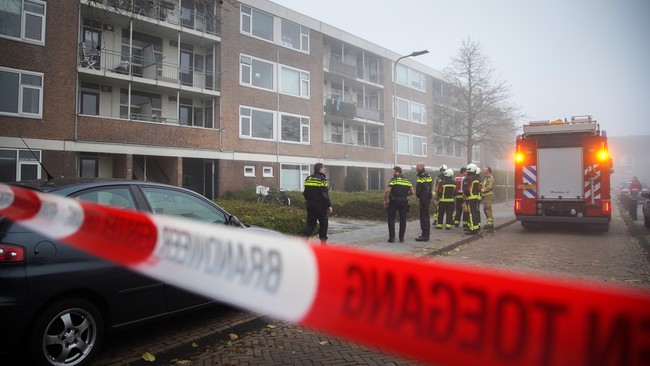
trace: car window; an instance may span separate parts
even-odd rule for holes
[[[107,187],[95,188],[74,193],[71,197],[82,200],[104,205],[108,205],[120,208],[127,209],[136,210],[136,204],[130,190],[127,186],[111,186]]]
[[[154,213],[159,214],[183,217],[213,223],[221,223],[226,224],[228,221],[225,213],[220,210],[214,205],[199,198],[185,192],[174,190],[150,187],[143,187],[142,190]]]

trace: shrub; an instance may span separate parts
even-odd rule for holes
[[[248,201],[224,199],[214,201],[231,214],[236,216],[244,223],[255,226],[263,227],[275,230],[286,234],[299,235],[306,224],[306,215],[304,209],[292,206],[280,206],[272,204],[264,204]]]

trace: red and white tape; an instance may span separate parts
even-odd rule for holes
[[[650,292],[637,289],[481,268],[372,253],[335,246],[313,246],[297,238],[272,236],[177,218],[144,214],[83,202],[0,184],[0,214],[34,230],[166,282],[246,309],[289,321],[427,362],[450,365],[650,365]]]

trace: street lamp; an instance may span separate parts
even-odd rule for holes
[[[430,52],[427,50],[423,50],[421,51],[415,51],[407,55],[399,57],[396,61],[394,65],[393,79],[394,87],[393,103],[394,125],[394,133],[393,138],[394,146],[393,144],[394,152],[394,166],[397,166],[397,107],[396,109],[397,103],[397,66],[400,60],[408,57],[412,57],[419,56]]]

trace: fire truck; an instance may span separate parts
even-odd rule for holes
[[[611,218],[610,176],[613,171],[612,160],[608,152],[606,132],[600,130],[599,124],[590,116],[574,116],[569,119],[550,121],[533,121],[523,126],[523,134],[517,136],[516,141],[514,184],[515,188],[515,199],[514,208],[516,219],[520,221],[524,228],[540,227],[545,223],[579,223],[596,229],[608,231]]]

